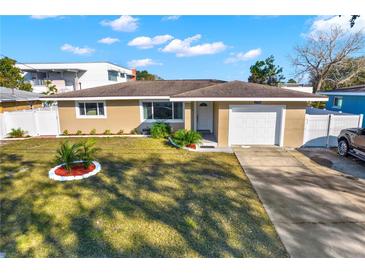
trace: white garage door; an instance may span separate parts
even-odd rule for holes
[[[279,145],[280,143],[281,123],[283,110],[284,106],[256,105],[242,105],[238,106],[230,106],[229,127],[229,145]]]

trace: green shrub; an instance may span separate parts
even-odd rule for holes
[[[70,173],[73,164],[75,160],[76,161],[79,160],[79,154],[80,144],[78,143],[71,144],[67,141],[62,143],[61,143],[60,147],[57,149],[56,154],[56,162],[59,164],[64,164],[64,166]]]
[[[96,133],[96,129],[95,128],[90,131],[90,135],[95,135]]]
[[[89,167],[94,159],[96,152],[97,152],[101,149],[95,147],[96,141],[92,139],[87,139],[86,141],[82,141],[79,145],[79,149],[78,156],[79,160],[82,160],[83,162],[84,167],[87,168]]]
[[[180,129],[174,133],[172,138],[175,143],[180,146],[185,146],[193,144],[198,144],[201,142],[202,138],[201,134],[199,132],[193,131],[188,131],[184,129]]]
[[[112,134],[110,129],[106,129],[103,134],[106,135],[111,135]]]
[[[150,130],[150,133],[153,138],[164,138],[168,137],[171,133],[171,128],[169,124],[161,122],[157,122],[153,124]]]
[[[26,133],[26,131],[25,131],[20,128],[14,129],[16,128],[12,128],[8,135],[10,136],[8,137],[15,138],[20,138],[25,137]]]
[[[77,130],[76,135],[81,135],[82,133],[82,131],[81,130]]]
[[[118,135],[122,135],[124,132],[124,130],[122,129],[117,132]]]
[[[63,135],[69,135],[69,132],[66,128],[63,132]]]

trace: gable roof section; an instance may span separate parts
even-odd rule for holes
[[[264,99],[267,101],[283,101],[291,99],[295,99],[297,101],[325,101],[328,99],[323,96],[319,96],[315,94],[301,92],[288,89],[253,83],[251,83],[240,81],[230,81],[232,82],[227,82],[182,93],[174,95],[172,97],[174,101],[190,98],[194,101],[199,100],[207,100],[211,99],[212,101],[217,100],[223,101],[234,100],[255,100],[259,101]]]
[[[320,94],[329,95],[340,95],[359,96],[364,96],[365,94],[365,85],[361,85],[357,86],[354,86],[350,87],[342,88],[331,90],[325,91],[321,91]]]
[[[26,91],[15,89],[14,90],[10,88],[2,87],[0,87],[0,102],[5,102],[24,101],[33,101],[40,100],[40,95],[36,93]]]
[[[327,97],[282,88],[239,81],[228,82],[217,80],[160,80],[158,81],[133,81],[75,91],[60,93],[55,95],[43,97],[46,99],[65,100],[91,100],[104,99],[108,100],[129,99],[169,99],[172,101],[193,101],[202,100],[219,101],[238,100],[242,101],[247,100],[285,101],[326,101]]]
[[[77,98],[84,97],[82,98],[95,97],[150,97],[169,97],[178,93],[185,92],[191,90],[213,85],[219,83],[223,83],[223,81],[215,80],[157,80],[155,81],[132,81],[121,83],[91,88],[75,91],[61,93],[51,96],[46,97],[49,98]]]

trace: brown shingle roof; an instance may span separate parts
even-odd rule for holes
[[[318,97],[320,98],[325,96],[319,96],[311,93],[307,93],[276,87],[240,81],[232,81],[214,85],[177,94],[171,97],[177,98],[200,97],[210,98],[214,97],[245,98],[249,97],[258,98],[265,98],[269,97],[276,98],[314,98]]]
[[[199,97],[218,98],[245,98],[249,97],[256,98],[321,98],[325,96],[319,96],[314,94],[301,92],[277,87],[273,87],[265,85],[236,81],[227,82],[218,80],[160,80],[158,81],[133,81],[75,91],[60,93],[55,95],[42,97],[47,99],[58,98],[77,98],[98,97],[100,98],[120,96],[127,97],[141,96],[145,97],[154,96],[167,96],[173,98],[195,98]]]
[[[127,82],[91,88],[75,91],[60,93],[55,95],[44,97],[47,98],[60,98],[93,97],[103,97],[126,96],[170,96],[191,90],[218,84],[225,82],[218,80],[159,80],[155,81],[131,81]]]

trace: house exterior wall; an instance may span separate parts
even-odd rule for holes
[[[286,107],[285,123],[284,134],[284,140],[283,145],[289,147],[300,147],[303,143],[304,130],[306,102],[263,102],[263,105],[285,105]],[[215,133],[219,147],[228,147],[229,117],[229,105],[249,104],[253,104],[253,102],[215,102],[214,107],[214,116],[215,120],[214,123]]]
[[[0,113],[2,113],[8,111],[26,110],[43,107],[41,101],[17,101],[15,102],[0,102]],[[31,108],[30,102],[32,103],[32,107]]]
[[[185,102],[184,105],[184,128],[187,130],[191,130],[192,128],[193,123],[192,122],[193,117],[192,104],[194,103],[189,102]]]
[[[326,109],[333,111],[341,111],[345,113],[361,114],[365,115],[365,96],[360,96],[332,95],[328,95],[329,99],[326,104]],[[343,101],[342,102],[342,106],[343,107],[339,108],[333,106],[335,96],[338,97],[342,97]],[[362,127],[365,127],[365,119],[364,119]]]
[[[80,89],[80,83],[81,85],[81,89],[113,84],[128,81],[127,77],[121,77],[119,73],[116,81],[110,81],[108,78],[108,71],[113,70],[132,75],[132,70],[128,69],[106,62],[97,62],[93,63],[68,63],[30,64],[23,65],[19,64],[15,65],[22,70],[29,70],[29,68],[39,69],[41,71],[45,71],[49,70],[49,79],[54,80],[64,80],[63,87],[60,87],[61,91],[73,91],[75,86],[76,90]],[[47,91],[45,85],[38,85],[32,82],[32,73],[30,72],[24,71],[24,76],[26,80],[32,83],[33,91],[39,93]],[[56,73],[51,70],[59,70],[68,69],[72,70],[73,69],[84,70],[77,72],[78,80],[75,79],[77,73],[69,71],[64,71],[61,73]]]
[[[59,101],[58,106],[60,125],[61,132],[66,130],[71,134],[73,134],[80,130],[85,134],[89,134],[91,130],[96,129],[96,133],[102,133],[107,129],[114,133],[116,133],[121,130],[128,134],[131,130],[136,129],[140,132],[144,129],[151,127],[152,123],[143,122],[141,118],[140,100],[111,100],[109,101],[105,101],[106,107],[106,118],[77,118],[76,112],[75,101]],[[184,122],[178,123],[169,123],[174,131],[184,127]]]

